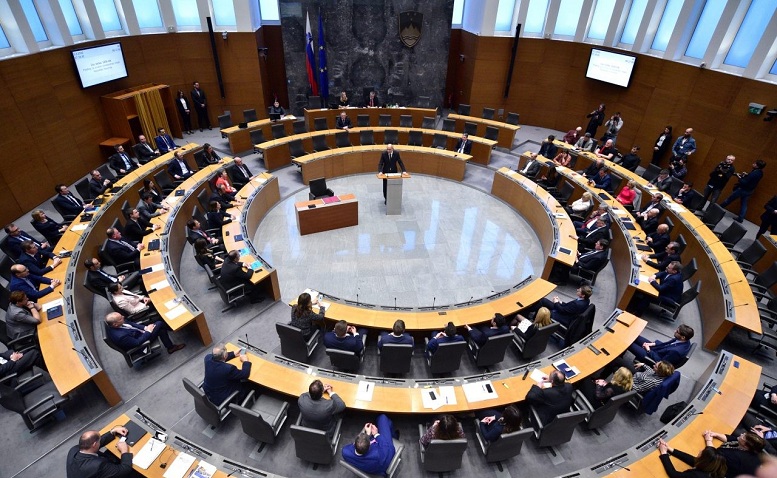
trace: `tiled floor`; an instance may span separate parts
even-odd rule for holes
[[[293,203],[307,199],[308,190],[304,189],[284,200],[271,211],[260,225],[254,243],[262,256],[279,270],[279,280],[284,301],[294,298],[306,287],[344,298],[368,303],[386,305],[411,306],[427,306],[462,302],[509,288],[528,276],[540,274],[544,260],[538,239],[527,223],[513,209],[491,196],[464,184],[427,176],[415,175],[404,183],[402,215],[386,216],[380,184],[371,173],[328,180],[327,185],[337,193],[354,192],[359,201],[359,225],[300,237]]]

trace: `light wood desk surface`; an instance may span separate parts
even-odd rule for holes
[[[278,124],[284,125],[285,134],[289,135],[293,133],[293,123],[297,118],[292,115],[289,115],[282,118],[277,122],[273,122],[268,118],[263,119],[248,123],[246,128],[241,129],[238,125],[220,130],[222,136],[226,137],[229,143],[231,154],[236,155],[252,149],[252,143],[250,139],[250,132],[261,128],[265,137],[272,137],[272,126]]]
[[[493,127],[499,130],[497,142],[500,147],[511,149],[516,133],[521,127],[517,125],[513,125],[503,122],[481,118],[450,113],[447,117],[449,119],[454,119],[456,123],[455,131],[459,132],[463,132],[465,123],[475,123],[477,126],[477,136],[485,137],[486,127]]]

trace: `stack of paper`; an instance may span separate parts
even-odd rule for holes
[[[536,368],[530,373],[530,378],[537,383],[537,385],[543,388],[548,388],[552,385],[548,382],[543,381],[548,377],[542,370]]]
[[[498,396],[491,382],[492,381],[481,381],[465,384],[462,387],[466,398],[469,403],[472,403],[497,398]]]
[[[171,465],[168,466],[166,471],[163,476],[165,478],[183,478],[184,475],[195,461],[195,457],[182,452],[181,451]]]
[[[148,469],[149,467],[165,449],[166,445],[162,442],[152,437],[133,458],[133,464],[143,469]]]

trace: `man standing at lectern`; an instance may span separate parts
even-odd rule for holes
[[[385,174],[398,172],[397,163],[401,169],[403,174],[406,173],[406,169],[400,157],[399,152],[395,152],[392,144],[388,144],[385,151],[381,155],[379,166],[379,173]],[[383,187],[384,205],[386,204],[387,184],[387,179],[383,179]]]

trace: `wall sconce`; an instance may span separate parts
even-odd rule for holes
[[[465,60],[465,56],[464,54],[460,54],[459,57],[460,62],[463,63]]]
[[[225,42],[228,38],[228,33],[227,31],[223,31],[222,34],[222,38]]]

